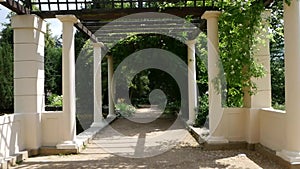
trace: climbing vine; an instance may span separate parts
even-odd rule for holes
[[[262,28],[262,24],[261,15],[264,9],[264,5],[263,2],[238,0],[236,1],[224,1],[222,14],[220,17],[219,27],[220,31],[220,56],[224,71],[224,76],[226,77],[227,87],[222,90],[227,94],[226,105],[232,107],[236,106],[239,107],[243,105],[243,96],[246,88],[252,95],[256,90],[256,86],[252,79],[253,78],[259,78],[265,75],[265,71],[262,65],[258,64],[253,56],[253,52],[259,40],[256,35]]]

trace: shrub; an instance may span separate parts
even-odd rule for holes
[[[136,111],[136,108],[133,106],[126,103],[125,103],[123,99],[118,99],[118,103],[115,105],[115,109],[119,116],[125,117],[129,117],[133,115]]]
[[[285,105],[284,104],[280,104],[276,102],[273,106],[274,109],[281,110],[285,111]]]
[[[167,105],[166,110],[165,108],[165,113],[170,114],[177,114],[179,111],[181,107],[181,102],[177,101],[170,101]]]
[[[62,106],[63,104],[63,96],[61,95],[52,94],[48,97],[49,103],[50,101],[50,106]]]
[[[204,125],[207,119],[207,118],[209,111],[208,95],[206,94],[204,94],[198,98],[199,100],[199,104],[197,108],[196,109],[196,118],[194,126],[196,127],[200,127]]]

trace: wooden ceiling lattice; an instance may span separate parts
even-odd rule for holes
[[[200,19],[203,13],[208,10],[220,10],[223,4],[223,0],[0,0],[0,3],[18,14],[35,14],[43,18],[55,18],[56,15],[75,15],[81,22],[74,25],[81,31],[85,33],[94,41],[100,40],[106,42],[108,42],[128,37],[130,34],[159,33],[161,29],[165,34],[169,28],[169,33],[173,35],[185,34],[189,35],[186,37],[192,37],[201,30],[206,30],[206,21]],[[138,20],[142,18],[132,18],[128,21],[115,22],[114,25],[106,26],[105,25],[116,19],[132,14],[141,13],[151,14],[151,12],[167,13],[178,17],[185,18],[188,16],[192,16],[192,20],[193,26],[186,28],[181,23],[176,25],[176,21],[170,19],[165,20],[161,18],[146,18],[149,16],[136,16],[144,18],[144,20]],[[265,5],[271,4],[272,0],[264,0]]]
[[[149,13],[148,17],[137,14],[137,15],[144,19],[137,19],[133,18],[127,19],[121,19],[109,23],[101,22],[90,22],[82,23],[88,27],[90,31],[92,31],[96,38],[101,42],[109,44],[114,43],[122,39],[124,39],[133,35],[144,34],[161,34],[169,36],[175,38],[184,42],[189,39],[194,39],[198,35],[201,30],[199,28],[202,23],[204,26],[203,22],[198,23],[194,23],[188,22],[184,19],[177,17],[173,16],[173,17],[166,14]],[[162,16],[159,19],[154,16]]]

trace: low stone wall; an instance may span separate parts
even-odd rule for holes
[[[63,140],[63,134],[61,129],[65,123],[62,120],[62,112],[44,112],[39,115],[35,114],[35,116],[41,116],[41,128],[38,133],[29,133],[25,131],[40,126],[36,124],[29,124],[30,119],[32,119],[34,114],[28,113],[12,114],[0,116],[0,160],[8,158],[17,154],[21,151],[26,150],[24,149],[33,150],[30,148],[33,140],[37,140],[41,139],[38,144],[42,146],[55,146]],[[38,138],[32,138],[36,136]],[[36,130],[32,130],[33,132]]]
[[[218,126],[215,132],[219,134],[218,135],[222,136],[225,138],[229,141],[244,141],[246,140],[245,136],[245,132],[246,126],[245,128],[246,120],[246,109],[242,108],[224,108],[222,117]]]
[[[23,115],[9,114],[11,115],[6,115],[0,116],[0,135],[1,133],[0,140],[0,157],[1,161],[6,159],[17,154],[22,150],[25,148],[25,141],[24,132],[21,131],[25,128],[24,127],[21,122],[22,118],[20,117]]]
[[[282,150],[283,148],[285,136],[285,124],[284,126],[285,120],[285,112],[283,111],[271,109],[261,109],[260,114],[260,143],[266,147],[267,147],[273,150],[278,151]]]
[[[65,124],[63,120],[63,112],[61,111],[47,111],[42,113],[42,138],[41,136],[42,142],[42,146],[47,146],[54,147],[61,142],[62,142],[63,138],[63,130],[61,129],[64,129],[63,125]]]
[[[276,151],[282,150],[284,144],[284,140],[285,126],[284,127],[285,119],[285,111],[275,110],[270,108],[262,109],[236,108],[224,108],[223,115],[219,124],[216,130],[217,134],[231,142],[241,142],[245,141],[250,144],[255,144],[259,143],[266,147]]]

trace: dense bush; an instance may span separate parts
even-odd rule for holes
[[[57,106],[62,107],[63,105],[63,96],[61,95],[52,94],[48,97],[49,103],[49,105],[52,106]]]
[[[196,108],[196,118],[194,126],[198,127],[202,127],[205,123],[207,119],[209,111],[208,96],[207,94],[203,94],[198,100],[199,100],[198,103],[198,108]]]
[[[129,117],[133,115],[136,111],[135,107],[124,102],[124,100],[120,99],[119,99],[117,104],[115,104],[115,109],[117,113],[118,116],[125,117]]]

